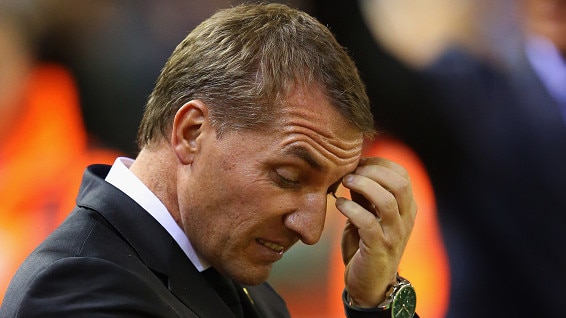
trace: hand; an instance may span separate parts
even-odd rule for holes
[[[344,262],[346,266],[345,281],[347,291],[355,305],[359,307],[376,307],[384,300],[388,286],[396,282],[396,275],[401,258],[413,227],[417,209],[417,205],[413,197],[411,184],[408,174],[404,168],[386,159],[380,158],[366,158],[361,160],[355,172],[344,177],[343,184],[352,193],[352,200],[338,198],[336,202],[337,209],[348,218],[342,240],[342,253]]]

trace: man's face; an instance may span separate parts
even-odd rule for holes
[[[557,46],[564,56],[566,56],[566,0],[525,0],[529,26],[532,31],[548,38]]]
[[[340,183],[342,177],[355,169],[361,155],[363,136],[333,109],[319,89],[296,89],[286,99],[283,114],[269,130],[229,132],[218,139],[211,134],[203,138],[199,154],[191,165],[183,168],[189,170],[179,182],[179,203],[182,225],[197,253],[219,271],[244,284],[259,284],[267,279],[273,263],[281,259],[283,253],[299,240],[307,244],[314,244],[319,240],[324,223],[328,193]]]

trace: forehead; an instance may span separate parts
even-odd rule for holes
[[[285,153],[301,157],[314,166],[321,161],[342,166],[356,164],[361,154],[363,139],[363,134],[332,106],[327,97],[316,87],[297,87],[291,91],[287,98],[282,101],[281,110],[276,126],[283,136],[281,144]]]

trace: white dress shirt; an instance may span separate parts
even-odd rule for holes
[[[128,168],[133,164],[134,160],[126,157],[120,157],[115,160],[105,180],[120,190],[136,202],[158,222],[160,223],[177,243],[200,273],[211,266],[208,263],[199,257],[194,250],[189,240],[181,228],[175,221],[165,206],[154,193],[151,192],[142,181],[137,178]]]

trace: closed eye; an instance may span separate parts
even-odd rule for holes
[[[283,188],[295,188],[299,186],[299,181],[297,180],[293,180],[282,175],[278,172],[277,171],[273,171],[274,176],[273,177],[274,180],[277,185]]]

